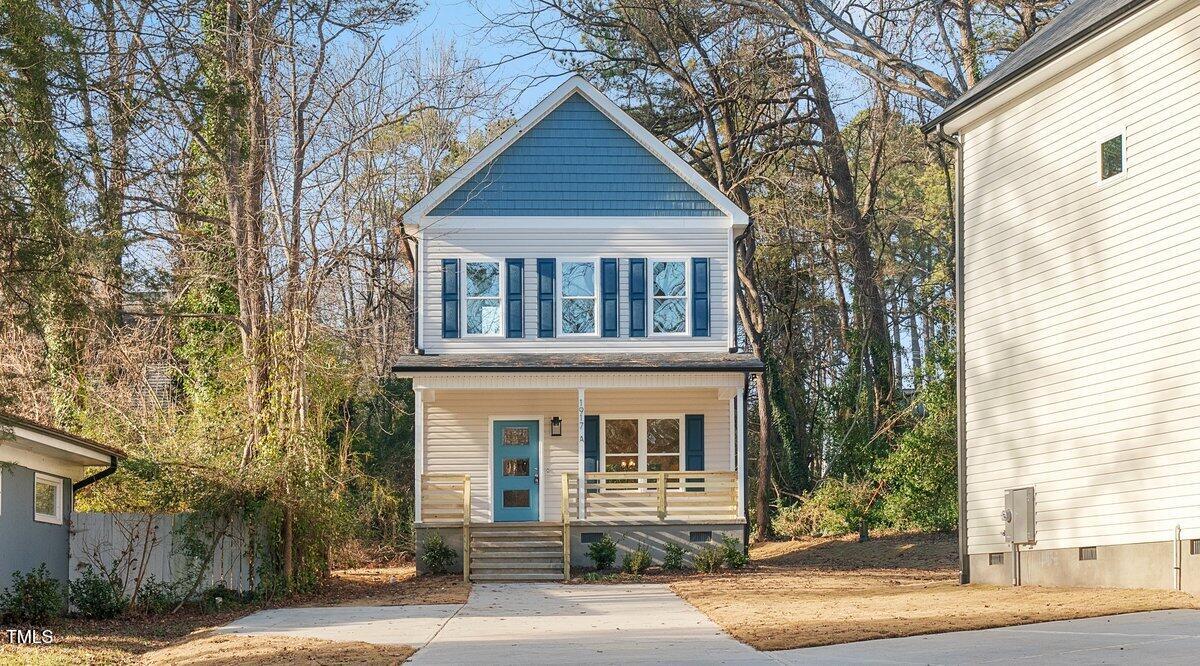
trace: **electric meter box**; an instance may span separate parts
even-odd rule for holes
[[[1005,541],[1010,544],[1030,544],[1035,542],[1035,492],[1033,487],[1010,489],[1005,491],[1004,528]]]

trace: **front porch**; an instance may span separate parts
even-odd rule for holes
[[[693,552],[730,535],[742,541],[745,523],[744,434],[744,373],[527,373],[415,376],[417,460],[415,526],[419,552],[426,537],[435,532],[462,555],[464,576],[506,581],[503,564],[513,570],[536,569],[539,575],[524,580],[568,577],[571,566],[587,566],[586,545],[608,533],[622,550],[647,547],[658,562],[671,542]],[[548,572],[548,542],[555,544],[556,573]]]

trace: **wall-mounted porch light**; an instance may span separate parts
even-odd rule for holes
[[[550,422],[550,432],[551,436],[557,437],[562,435],[562,419],[555,415]]]

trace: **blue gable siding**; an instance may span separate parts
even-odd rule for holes
[[[430,215],[494,216],[721,216],[722,212],[577,92],[566,100],[433,209]]]

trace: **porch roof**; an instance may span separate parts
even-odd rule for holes
[[[692,352],[641,353],[541,353],[406,355],[400,357],[392,368],[393,372],[406,373],[426,371],[443,372],[472,372],[506,370],[527,371],[595,371],[600,372],[661,371],[709,372],[716,371],[761,372],[764,366],[757,357],[750,353]]]

